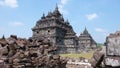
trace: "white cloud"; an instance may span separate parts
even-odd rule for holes
[[[107,30],[102,28],[95,28],[95,31],[100,33],[101,34],[105,36],[109,35],[108,34]]]
[[[106,30],[101,28],[95,28],[95,31],[100,32],[106,32]]]
[[[86,16],[88,20],[92,20],[97,18],[98,16],[98,14],[94,13],[90,14],[87,14]]]
[[[64,14],[68,14],[68,12],[65,8],[65,6],[68,2],[70,0],[61,0],[59,5],[58,5],[60,12]]]
[[[59,9],[60,12],[66,14],[68,14],[68,11],[64,9],[63,5],[58,5]]]
[[[67,4],[69,0],[61,0],[61,4],[65,5],[66,4]]]
[[[21,26],[25,25],[21,22],[13,22],[9,23],[11,26]]]
[[[80,34],[81,33],[76,33],[76,37],[77,35],[79,38]]]
[[[7,6],[13,8],[19,7],[18,6],[18,4],[17,0],[1,0],[0,3],[1,6]]]

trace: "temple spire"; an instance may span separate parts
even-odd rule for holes
[[[45,17],[45,14],[43,12],[43,17]]]
[[[54,11],[53,10],[53,15],[58,17],[62,15],[61,14],[59,11],[58,5],[56,3],[56,7]]]
[[[58,6],[56,2],[56,6],[55,10],[58,10]]]
[[[51,11],[47,13],[49,14],[47,15],[48,17],[52,16],[52,12]]]
[[[63,14],[61,16],[61,20],[64,21]]]
[[[67,18],[66,23],[67,24],[69,25],[69,22]]]
[[[87,28],[86,30],[86,26],[83,32],[83,34],[89,34]]]
[[[45,14],[43,12],[43,16],[40,18],[44,19],[45,18]]]
[[[3,34],[2,39],[6,39],[5,38]]]
[[[67,18],[66,22],[69,23],[68,19]]]

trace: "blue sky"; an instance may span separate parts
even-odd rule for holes
[[[113,33],[119,30],[120,30],[120,0],[0,0],[0,37],[2,37],[4,33],[5,37],[9,37],[12,34],[16,35],[19,37],[28,38],[32,36],[32,33],[31,28],[35,26],[37,20],[38,21],[41,17],[44,12],[46,16],[49,11],[53,11],[55,9],[56,5],[56,3],[58,4],[60,12],[62,13],[66,21],[68,19],[70,23],[73,27],[73,28],[77,35],[79,35],[84,29],[86,27],[91,35],[92,35],[96,42],[103,43],[105,42],[105,38],[111,33]]]

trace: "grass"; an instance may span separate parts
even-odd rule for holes
[[[94,51],[90,51],[92,52],[86,53],[74,54],[60,54],[61,57],[65,57],[74,58],[78,58],[83,57],[87,59],[88,59],[92,58]]]
[[[104,45],[103,43],[97,43],[97,46],[98,48]]]

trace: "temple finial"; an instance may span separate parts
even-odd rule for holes
[[[67,18],[66,22],[69,22]]]
[[[67,18],[66,22],[69,26],[69,22]]]
[[[6,39],[5,38],[3,33],[2,39]]]
[[[45,14],[43,12],[43,17],[45,17]]]
[[[53,10],[53,15],[57,17],[60,17],[61,16],[61,12],[60,14],[58,6],[56,3],[56,7],[54,11]]]
[[[84,34],[88,34],[88,33],[86,26],[83,32]]]
[[[61,16],[61,20],[64,21],[63,14]]]
[[[43,12],[43,16],[40,18],[44,19],[45,18],[45,14]]]
[[[56,2],[56,6],[55,10],[58,10],[58,4]]]

